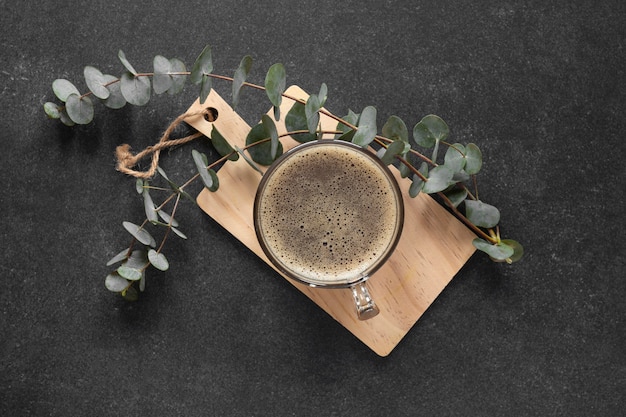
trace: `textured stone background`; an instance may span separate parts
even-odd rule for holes
[[[619,1],[360,1],[177,2],[68,1],[8,2],[0,1],[0,69],[2,149],[0,215],[0,416],[134,415],[181,415],[268,416],[351,415],[363,410],[375,416],[548,416],[622,416],[626,387],[624,240],[624,139],[626,3]],[[181,210],[181,226],[190,240],[167,245],[171,268],[167,273],[152,272],[142,300],[130,305],[104,289],[105,261],[128,244],[122,220],[140,222],[144,214],[132,180],[115,171],[113,153],[118,144],[129,143],[137,150],[153,143],[170,121],[193,102],[196,88],[187,87],[179,96],[156,96],[147,107],[113,111],[98,105],[92,125],[70,129],[44,117],[42,103],[54,99],[50,84],[57,78],[69,78],[83,89],[82,68],[89,64],[116,75],[123,71],[116,54],[121,48],[138,70],[151,70],[153,55],[177,57],[190,65],[207,42],[212,45],[217,73],[231,74],[245,53],[256,58],[252,81],[261,83],[270,64],[284,62],[290,82],[313,92],[325,81],[330,89],[327,107],[338,115],[373,104],[378,110],[380,126],[391,115],[401,116],[411,128],[424,114],[437,113],[450,124],[452,140],[479,143],[486,159],[480,181],[482,199],[501,208],[503,233],[524,243],[527,256],[513,267],[494,263],[477,253],[389,357],[380,358],[281,278],[198,209],[187,203]],[[194,147],[215,156],[209,145],[200,143],[167,153],[162,163],[173,179],[184,180],[194,171],[190,151]],[[261,94],[246,90],[242,112],[251,123],[269,107]],[[227,97],[230,85],[217,83],[215,87]]]

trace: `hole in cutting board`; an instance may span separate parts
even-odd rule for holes
[[[205,109],[208,113],[204,114],[204,118],[207,122],[211,122],[211,123],[216,121],[218,117],[218,110],[212,107],[208,107]]]

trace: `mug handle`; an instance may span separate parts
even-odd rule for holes
[[[352,292],[356,307],[357,313],[359,320],[367,320],[372,318],[379,314],[379,310],[366,287],[364,281],[351,287]]]

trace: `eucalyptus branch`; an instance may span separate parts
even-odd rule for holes
[[[391,115],[379,133],[377,126],[376,109],[370,105],[357,114],[351,111],[341,118],[326,110],[327,87],[322,83],[319,93],[310,95],[306,100],[292,96],[285,91],[286,75],[282,64],[273,64],[267,72],[264,86],[245,81],[252,67],[252,57],[244,56],[233,76],[214,74],[211,48],[206,46],[189,71],[181,60],[156,55],[153,62],[154,71],[137,72],[121,50],[118,57],[125,70],[119,77],[104,74],[94,67],[85,67],[84,74],[88,91],[82,94],[69,80],[57,79],[52,84],[53,93],[62,103],[44,103],[45,114],[69,126],[90,123],[94,116],[94,99],[100,100],[107,108],[118,109],[128,104],[142,106],[148,103],[152,94],[179,93],[187,80],[199,87],[199,101],[204,104],[212,88],[212,80],[224,80],[232,84],[232,108],[236,108],[243,87],[265,92],[274,110],[274,119],[264,114],[260,123],[249,131],[244,148],[233,147],[214,126],[210,138],[220,157],[210,164],[206,156],[194,150],[192,154],[198,172],[179,186],[169,179],[158,165],[158,154],[162,148],[195,140],[201,133],[170,141],[169,136],[174,126],[170,125],[160,143],[135,155],[130,154],[130,146],[118,147],[118,156],[130,165],[121,171],[137,177],[136,190],[143,197],[146,219],[139,225],[128,222],[122,224],[133,237],[129,247],[111,259],[107,265],[121,265],[104,280],[107,288],[129,299],[136,299],[137,293],[133,283],[138,282],[139,292],[144,290],[146,269],[151,265],[160,270],[168,270],[169,264],[163,253],[165,244],[172,232],[184,239],[185,235],[179,230],[176,216],[181,197],[191,198],[184,189],[199,178],[207,189],[214,192],[219,188],[218,167],[230,160],[237,160],[241,155],[256,171],[263,173],[257,165],[271,165],[282,152],[281,139],[288,135],[301,142],[319,139],[328,134],[364,147],[376,144],[380,148],[377,153],[383,163],[391,164],[398,160],[401,175],[412,180],[407,194],[414,198],[421,192],[438,195],[451,212],[479,237],[473,242],[477,249],[487,253],[494,260],[512,262],[519,259],[523,252],[522,246],[513,240],[501,239],[499,226],[500,214],[498,209],[479,200],[477,175],[482,165],[482,152],[473,142],[465,145],[448,141],[449,129],[443,120],[433,115],[424,116],[412,129],[412,143],[406,124],[398,117]],[[283,99],[291,100],[293,104],[285,117],[286,133],[278,134],[274,121],[280,119],[280,108]],[[153,164],[150,172],[139,173],[129,168],[147,154],[152,154]],[[147,229],[150,224],[167,227],[159,246]],[[171,193],[157,207],[152,200],[150,191],[167,191]],[[150,181],[156,170],[168,184],[168,188],[151,186]],[[335,130],[321,129],[320,115],[338,122]],[[444,158],[437,154],[441,143],[447,147]],[[174,200],[171,215],[163,210]],[[472,182],[474,195],[469,189],[465,182]],[[174,123],[180,123],[186,116],[181,114]],[[458,208],[462,203],[465,208],[464,213]],[[138,243],[144,245],[143,249],[136,249]],[[420,168],[414,165],[414,161],[421,162]],[[431,149],[431,158],[424,153]]]

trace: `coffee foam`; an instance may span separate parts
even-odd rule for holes
[[[348,283],[356,281],[369,269],[385,256],[393,242],[399,220],[393,185],[380,166],[357,150],[343,146],[312,147],[301,150],[278,166],[266,183],[263,196],[259,202],[257,218],[266,246],[283,265],[297,276],[310,283]]]

